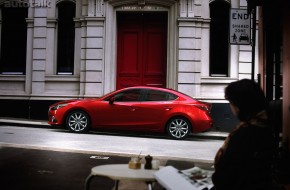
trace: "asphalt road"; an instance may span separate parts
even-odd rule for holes
[[[83,190],[85,186],[85,180],[94,166],[106,164],[128,164],[130,157],[103,155],[95,155],[80,153],[63,152],[55,151],[41,150],[20,148],[2,147],[0,150],[0,169],[1,173],[0,182],[0,189],[3,190]],[[114,188],[114,181],[108,178],[99,176],[94,178],[93,178],[90,184],[90,189],[106,190],[110,190]],[[146,190],[146,184],[142,182],[126,181],[121,180],[120,183],[119,190]],[[195,163],[191,162],[171,160],[161,160],[162,165],[170,165],[180,169],[187,169],[193,167]],[[155,182],[154,187],[155,190],[160,190],[163,188]]]
[[[141,153],[143,156],[150,154],[155,159],[159,159],[163,165],[170,165],[180,169],[187,169],[192,167],[199,161],[208,166],[209,166],[216,148],[219,147],[222,141],[212,140],[191,139],[183,141],[172,140],[162,136],[133,134],[125,135],[106,133],[74,134],[62,129],[57,129],[32,127],[8,126],[0,126],[0,169],[1,173],[0,184],[0,190],[80,190],[84,189],[85,179],[89,174],[92,167],[104,164],[125,164],[129,162],[131,156]],[[110,190],[114,187],[114,183],[111,179],[103,177],[99,177],[93,179],[90,185],[91,189]],[[146,184],[138,182],[120,181],[120,190],[146,189]],[[163,189],[156,183],[154,189],[159,190]]]
[[[89,174],[91,168],[97,165],[113,163],[127,163],[129,158],[125,157],[110,157],[107,159],[90,159],[90,155],[86,154],[41,150],[20,148],[2,147],[0,150],[0,168],[1,172],[0,185],[0,190],[83,190],[86,178]],[[91,185],[92,189],[99,189],[108,190],[113,188],[114,182],[110,179],[102,177],[93,179]]]

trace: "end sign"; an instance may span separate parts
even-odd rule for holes
[[[248,14],[246,9],[231,9],[230,14],[230,34],[229,38],[230,44],[235,45],[249,45],[251,42],[251,23],[250,14]]]

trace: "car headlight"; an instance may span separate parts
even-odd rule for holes
[[[51,106],[51,110],[57,110],[68,105],[67,103],[63,104],[59,104],[52,107]]]

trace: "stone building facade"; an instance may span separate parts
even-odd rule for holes
[[[0,67],[0,98],[2,106],[7,106],[15,104],[20,105],[25,117],[37,118],[37,113],[47,109],[47,104],[58,100],[78,98],[98,97],[119,88],[134,85],[151,85],[172,88],[183,92],[195,98],[213,103],[213,114],[217,113],[217,125],[222,125],[231,115],[224,99],[224,87],[230,82],[243,78],[251,78],[252,45],[229,45],[229,12],[231,8],[247,9],[247,0],[57,0],[23,0],[9,1],[1,0],[0,7],[1,50]],[[0,114],[4,117],[10,111],[6,111]],[[259,70],[255,65],[255,77]]]

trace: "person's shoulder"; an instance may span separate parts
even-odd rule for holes
[[[236,134],[235,134],[237,138],[254,137],[260,138],[258,137],[262,136],[270,136],[272,135],[272,131],[270,127],[266,125],[262,126],[255,125],[251,124],[246,124],[245,126],[241,127],[237,130]]]
[[[269,125],[266,123],[262,125],[248,124],[248,126],[246,127],[248,131],[254,132],[252,131],[265,132],[271,132],[272,129],[271,129],[270,125]]]
[[[232,136],[235,138],[244,138],[248,136],[248,137],[251,136],[257,132],[261,131],[266,129],[266,127],[258,127],[258,126],[247,123],[246,123],[241,126],[240,126],[234,131],[233,132]]]
[[[231,132],[229,136],[230,136],[232,141],[236,141],[235,140],[239,141],[240,139],[244,139],[248,137],[250,134],[251,136],[251,133],[252,129],[246,124],[242,125],[244,126],[240,126],[236,128],[236,129]]]
[[[252,131],[254,126],[248,123],[245,123],[237,127],[236,132],[238,134],[244,133],[248,133],[248,132]]]

